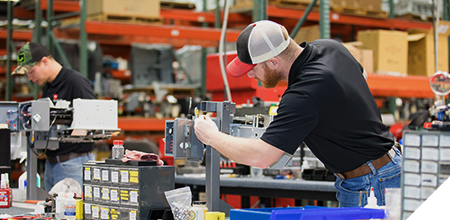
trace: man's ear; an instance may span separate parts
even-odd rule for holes
[[[275,58],[270,58],[266,63],[269,68],[273,70],[275,70],[279,68],[280,66],[280,60],[278,58],[274,57]]]
[[[48,65],[48,58],[46,57],[42,57],[40,61],[40,63],[44,65]]]

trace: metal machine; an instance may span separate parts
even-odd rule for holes
[[[25,147],[27,154],[27,199],[41,199],[47,197],[48,194],[40,188],[36,188],[36,178],[37,156],[36,149],[52,150],[59,149],[59,142],[71,142],[75,143],[84,142],[92,142],[98,140],[108,139],[115,133],[119,131],[118,126],[117,101],[113,100],[104,100],[74,99],[72,107],[68,101],[62,100],[57,100],[55,104],[48,98],[18,103],[16,102],[0,102],[0,124],[6,124],[11,133],[11,147],[18,145]]]
[[[445,96],[450,93],[450,74],[442,71],[438,71],[429,79],[430,83],[430,87],[436,96],[436,100],[434,104],[430,109],[430,116],[434,116],[437,120],[432,121],[432,128],[438,130],[446,130],[446,131],[450,130],[450,104],[446,104]]]
[[[204,159],[206,160],[206,181],[205,185],[207,208],[213,211],[221,211],[229,214],[230,206],[220,199],[220,153],[210,146],[205,146],[197,139],[194,129],[194,120],[196,119],[189,116],[188,118],[177,118],[174,120],[167,120],[165,130],[165,155],[169,155],[174,156],[174,159],[184,159],[192,161],[201,161],[203,158],[203,151],[206,150]],[[260,115],[244,117],[232,117],[236,109],[235,104],[229,101],[221,102],[202,101],[198,109],[200,112],[215,113],[216,117],[211,118],[217,125],[220,131],[227,133],[233,136],[251,138],[260,138],[269,124],[271,120],[269,116],[264,118]],[[284,155],[272,168],[282,167],[290,160],[290,156]]]

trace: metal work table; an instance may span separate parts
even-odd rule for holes
[[[257,196],[265,198],[293,198],[297,200],[304,199],[326,201],[337,201],[336,196],[336,190],[334,186],[334,182],[326,181],[294,180],[278,180],[266,177],[262,178],[238,177],[237,178],[221,177],[220,180],[220,194],[229,194],[240,195],[244,197],[253,196]],[[205,177],[175,175],[175,182],[176,188],[186,186],[194,186],[200,192],[204,191],[205,181]],[[244,201],[243,204],[243,209],[244,208]]]

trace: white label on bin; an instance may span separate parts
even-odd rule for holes
[[[420,148],[409,147],[405,147],[404,152],[404,157],[407,159],[420,159]]]
[[[97,206],[92,206],[92,217],[94,218],[98,218],[99,216],[99,207]]]
[[[111,171],[111,182],[116,183],[120,182],[119,181],[119,172],[117,171]]]
[[[450,188],[450,177],[448,176],[440,176],[439,179],[439,187],[446,188]]]
[[[128,170],[123,170],[119,171],[121,172],[121,182],[123,183],[127,183],[130,181],[128,181],[129,179],[128,174]]]
[[[130,202],[134,203],[138,203],[138,192],[136,191],[130,191]]]
[[[93,177],[94,180],[101,180],[101,172],[99,168],[94,168]]]
[[[102,199],[105,200],[109,200],[109,188],[102,188]]]
[[[444,147],[450,147],[450,135],[440,135],[440,139],[439,143],[440,142],[439,146]]]
[[[420,171],[420,165],[419,161],[409,160],[404,160],[404,167],[403,165],[404,171],[408,172],[412,172],[417,173]]]
[[[440,188],[438,190],[438,201],[450,201],[450,189]]]
[[[422,146],[428,146],[437,147],[438,145],[439,140],[438,135],[423,135],[422,138]]]
[[[93,187],[93,190],[94,198],[100,198],[100,188],[98,187]]]
[[[404,182],[406,185],[419,186],[420,186],[421,178],[419,174],[405,173],[404,175],[405,179],[404,177]]]
[[[448,202],[438,202],[438,214],[441,214],[450,215],[450,203]]]
[[[422,186],[426,186],[437,187],[437,176],[435,175],[422,174]]]
[[[108,208],[101,208],[101,219],[109,219],[109,213]]]
[[[405,186],[404,189],[404,197],[407,198],[420,199],[420,189],[419,187],[409,186]]]
[[[435,188],[427,187],[422,187],[421,190],[421,199],[426,199],[433,194],[436,189]]]
[[[437,174],[438,172],[438,163],[437,163],[433,161],[422,161],[422,165],[421,168],[422,172],[427,173]]]
[[[404,145],[407,146],[420,146],[420,135],[412,134],[405,134],[404,141]]]
[[[418,209],[417,208],[421,205],[421,202],[418,200],[406,199],[404,201],[404,210],[410,211],[414,211]]]
[[[84,188],[85,188],[85,192],[83,193],[85,193],[85,197],[92,197],[91,188],[91,186],[87,185],[85,185]]]
[[[434,201],[427,201],[424,200],[420,201],[420,210],[421,212],[436,213],[436,202]]]
[[[91,214],[91,204],[88,204],[86,202],[84,207],[85,207],[84,213],[85,211],[85,214]]]
[[[84,180],[86,181],[90,181],[91,179],[91,173],[90,168],[85,168],[84,173]]]
[[[443,161],[450,161],[450,149],[445,149],[441,148],[440,153],[440,160]]]
[[[109,177],[108,172],[109,174],[108,170],[102,170],[102,181],[106,182],[109,181]]]
[[[111,201],[118,201],[118,190],[114,189],[110,191],[111,199]]]
[[[132,220],[136,220],[137,214],[135,210],[131,210],[129,213],[129,219]]]
[[[439,156],[439,152],[437,148],[433,148],[423,147],[422,150],[422,160],[432,160],[437,161]]]

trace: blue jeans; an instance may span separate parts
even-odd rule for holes
[[[82,165],[87,162],[95,159],[93,154],[89,153],[86,155],[70,159],[64,162],[59,162],[54,164],[50,164],[47,160],[45,164],[44,183],[45,189],[48,193],[55,184],[62,180],[66,178],[70,178],[75,179],[78,183],[79,181],[81,188],[83,184],[83,169]]]
[[[336,176],[335,187],[338,191],[336,196],[340,207],[364,207],[367,203],[367,199],[369,195],[371,187],[373,187],[378,206],[385,206],[385,188],[400,188],[401,184],[401,176],[402,156],[398,149],[394,147],[395,153],[394,159],[390,154],[388,154],[392,161],[377,170],[376,171],[370,161],[366,163],[371,168],[372,172],[368,174],[355,178],[343,180]]]

